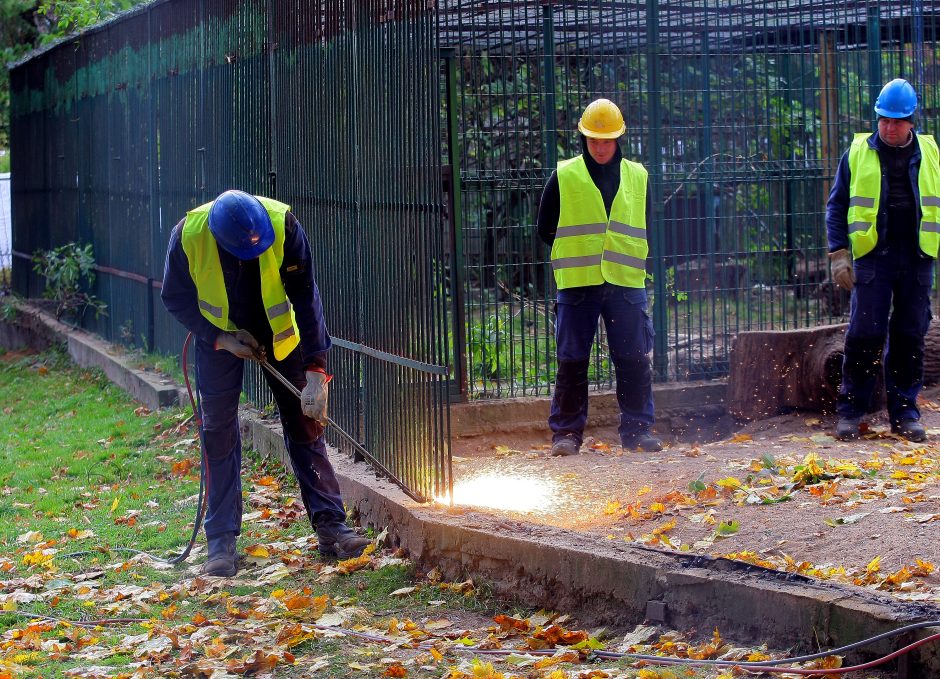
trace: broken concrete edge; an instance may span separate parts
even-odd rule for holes
[[[526,533],[539,539],[521,539],[512,535],[512,521],[505,521],[507,533],[493,532],[491,516],[483,523],[481,514],[416,503],[390,481],[376,477],[371,467],[329,448],[346,505],[362,525],[380,531],[388,528],[389,545],[404,548],[420,570],[429,571],[436,566],[450,581],[470,578],[490,588],[494,595],[533,606],[574,613],[593,627],[604,625],[632,626],[650,618],[678,629],[696,629],[704,633],[713,628],[734,636],[735,641],[766,643],[771,647],[814,652],[821,647],[835,648],[896,629],[907,624],[940,619],[940,606],[902,602],[867,591],[724,559],[663,551],[595,538],[553,527],[525,524]],[[244,409],[242,413],[242,439],[263,455],[273,456],[289,467],[290,463],[279,427]],[[940,626],[913,631],[902,639],[888,638],[846,655],[859,661],[886,655],[901,646],[940,631]],[[940,676],[940,656],[935,645],[925,645],[912,651],[910,663],[930,673],[911,676]]]
[[[940,619],[940,606],[899,602],[871,593],[724,560],[671,553],[605,541],[547,526],[526,526],[527,532],[539,540],[528,540],[483,529],[475,513],[435,508],[415,502],[389,481],[376,478],[371,468],[331,449],[331,456],[345,500],[362,524],[379,530],[388,528],[390,544],[404,548],[420,569],[438,568],[452,581],[469,577],[490,587],[494,595],[536,606],[571,612],[595,624],[634,625],[648,618],[678,628],[733,630],[736,641],[756,640],[774,647],[815,650],[819,644],[833,648],[892,630],[908,623]],[[173,390],[178,400],[186,391],[133,366],[121,356],[112,354],[108,343],[84,331],[66,326],[40,310],[19,301],[16,322],[0,321],[0,347],[45,349],[53,344],[67,345],[70,357],[83,367],[97,367],[139,401],[154,409],[172,400],[160,394]],[[241,410],[244,441],[260,454],[274,457],[291,468],[278,420],[263,420],[255,410]],[[922,646],[909,656],[914,677],[940,675],[940,656],[932,646]],[[892,637],[849,654],[849,658],[865,659],[890,653],[902,643]],[[939,632],[940,628],[925,628],[904,636],[904,644]],[[567,547],[557,546],[563,533]]]
[[[461,437],[495,433],[546,430],[551,403],[551,397],[532,397],[480,400],[452,404],[450,408],[451,433],[455,436]],[[688,426],[688,419],[705,416],[715,417],[726,414],[725,399],[727,380],[720,379],[678,384],[673,383],[652,385],[657,422],[653,430],[665,434],[680,430]],[[615,390],[590,392],[589,399],[592,424],[604,426],[616,425],[619,419],[619,409]]]
[[[13,350],[28,347],[41,350],[54,346],[64,347],[71,359],[80,367],[101,369],[109,379],[151,410],[156,410],[163,407],[188,404],[189,400],[186,391],[170,379],[137,367],[132,357],[90,332],[66,325],[51,315],[21,300],[13,298],[11,302],[18,309],[13,318],[0,320],[0,346]]]

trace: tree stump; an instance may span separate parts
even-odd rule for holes
[[[749,419],[773,416],[792,408],[833,412],[841,378],[845,324],[839,324],[806,329],[783,331],[751,331],[738,334],[730,356],[730,370],[727,393],[728,411],[734,416]]]
[[[925,337],[924,380],[924,385],[932,385],[940,383],[940,322],[934,320],[931,324]]]

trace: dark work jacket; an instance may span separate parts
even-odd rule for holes
[[[288,211],[285,221],[284,257],[280,271],[286,294],[294,309],[300,337],[299,349],[305,366],[326,367],[326,353],[332,345],[326,326],[320,294],[313,275],[313,264],[308,241],[296,217]],[[273,356],[272,330],[266,316],[261,292],[259,259],[242,261],[219,246],[218,252],[230,308],[230,320],[237,328],[249,331],[268,351],[269,356]],[[198,338],[213,346],[221,330],[202,315],[198,306],[197,288],[190,274],[188,261],[180,239],[185,218],[175,226],[171,234],[165,266],[161,297],[168,312]]]
[[[890,182],[889,172],[904,172],[903,167],[897,167],[896,163],[886,162],[886,154],[897,153],[896,149],[886,146],[876,131],[867,139],[869,146],[879,152],[882,170],[881,193],[879,199],[879,208],[876,225],[879,240],[871,254],[886,254],[890,246],[899,248],[905,253],[924,258],[930,258],[919,249],[918,228],[922,216],[918,180],[921,157],[919,143],[915,132],[912,144],[914,148],[907,163],[907,177],[911,191],[898,191],[897,182]],[[847,150],[840,160],[827,204],[826,222],[829,252],[845,249],[852,250],[848,235],[847,217],[850,195],[850,171]],[[892,200],[899,204],[892,205]]]

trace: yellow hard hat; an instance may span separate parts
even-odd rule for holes
[[[587,137],[599,139],[616,139],[625,133],[625,125],[623,116],[619,108],[611,100],[601,98],[592,102],[586,107],[578,125],[579,131]]]

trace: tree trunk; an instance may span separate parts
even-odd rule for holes
[[[751,331],[738,334],[730,356],[730,372],[728,384],[728,410],[733,416],[749,419],[773,416],[792,408],[833,412],[841,378],[845,324],[790,331]]]

